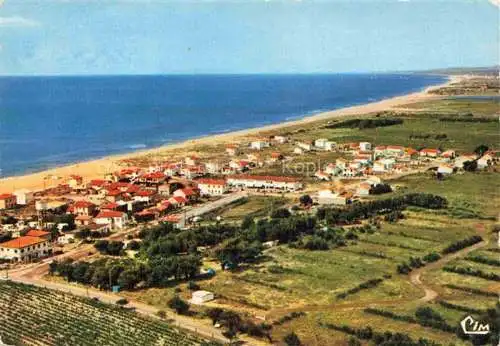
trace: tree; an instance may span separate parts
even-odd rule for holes
[[[480,156],[483,156],[485,152],[487,152],[489,149],[489,147],[483,144],[480,145],[474,149],[474,152]]]
[[[473,160],[474,161],[465,161],[463,164],[463,168],[465,171],[472,172],[476,170],[477,168],[477,161]]]
[[[139,273],[136,270],[132,269],[126,269],[120,273],[117,281],[118,285],[120,285],[121,288],[130,290],[135,288],[135,287],[140,281]]]
[[[187,303],[178,296],[177,295],[168,301],[168,306],[173,309],[179,314],[183,315],[188,313],[189,308],[189,304]]]
[[[302,344],[298,336],[293,332],[291,332],[285,336],[283,340],[286,344],[288,346],[301,346]]]
[[[309,195],[305,194],[307,195],[302,195],[299,199],[300,204],[304,206],[308,206],[313,204],[313,200],[312,199]]]
[[[291,216],[291,214],[288,209],[284,208],[278,208],[273,211],[270,216],[275,219],[278,218],[287,218]]]
[[[247,230],[253,227],[255,223],[253,217],[250,215],[246,215],[243,220],[241,226],[242,229]]]

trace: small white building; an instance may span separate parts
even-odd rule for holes
[[[329,141],[325,138],[319,138],[321,139],[316,139],[314,142],[314,146],[321,149],[325,149],[326,143]]]
[[[372,147],[370,142],[360,142],[359,145],[359,149],[362,151],[371,151],[371,149]]]
[[[118,211],[104,210],[99,213],[94,219],[94,223],[101,225],[107,225],[113,228],[119,228],[119,229],[123,228],[127,225],[128,221],[128,216],[126,213]]]
[[[370,194],[371,186],[369,183],[363,182],[364,183],[360,183],[356,191],[356,194],[359,196],[366,196]]]
[[[308,142],[297,142],[296,144],[297,146],[305,151],[310,151],[314,148],[313,147],[312,143]]]
[[[31,190],[25,189],[19,189],[21,190],[17,190],[12,193],[16,196],[18,205],[26,205],[30,203],[33,200],[34,196],[33,192]]]
[[[251,142],[250,147],[251,149],[260,150],[261,150],[270,146],[270,143],[266,141],[260,140],[255,141]]]
[[[276,142],[280,144],[284,144],[288,142],[288,138],[284,136],[276,135],[278,136],[274,136],[274,138],[273,138]]]
[[[67,233],[63,235],[58,237],[57,239],[57,243],[64,245],[72,243],[76,242],[75,241],[75,235],[72,233]]]
[[[193,305],[194,304],[200,305],[205,303],[206,302],[214,300],[215,298],[213,293],[208,291],[199,290],[192,293],[192,297],[190,301]]]
[[[329,151],[333,151],[335,150],[337,146],[336,142],[328,141],[327,141],[324,146],[324,150]]]
[[[440,164],[442,165],[439,165],[437,172],[441,174],[452,174],[454,170],[453,166],[444,164]]]

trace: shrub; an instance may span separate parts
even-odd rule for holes
[[[173,309],[179,314],[187,314],[187,313],[189,309],[189,304],[188,304],[178,296],[176,295],[167,302],[168,306]]]
[[[293,332],[291,332],[284,337],[283,340],[287,346],[301,346],[302,344],[298,336]]]
[[[462,249],[482,241],[483,240],[481,236],[475,235],[470,237],[453,243],[448,246],[444,249],[442,251],[443,254],[446,254],[456,252]]]
[[[117,305],[126,305],[128,304],[128,300],[124,298],[121,298],[119,299],[115,302]]]

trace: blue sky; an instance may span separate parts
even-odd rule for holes
[[[419,0],[267,1],[231,1],[113,0],[0,0],[0,75],[164,74],[175,73],[307,73],[411,70],[455,66],[485,66],[498,64],[498,52],[499,8],[486,0]]]

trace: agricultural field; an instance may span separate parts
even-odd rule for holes
[[[496,172],[481,172],[475,173],[454,174],[441,181],[437,180],[432,173],[411,175],[395,180],[390,183],[397,188],[395,194],[418,192],[423,192],[436,194],[447,198],[449,202],[449,207],[446,212],[451,216],[458,218],[496,218],[498,215],[498,207],[500,204],[500,173]]]
[[[283,197],[267,196],[249,196],[249,197],[222,208],[211,215],[212,217],[217,216],[221,216],[226,221],[241,221],[241,219],[248,215],[254,217],[260,217],[267,216],[271,210],[281,207],[287,203],[288,199]]]
[[[4,281],[0,281],[0,335],[4,343],[11,345],[153,345],[210,345],[197,337],[180,331],[160,320],[147,318],[122,308],[52,290]]]
[[[475,115],[493,115],[499,113],[500,101],[499,97],[483,98],[465,97],[448,98],[440,100],[421,102],[405,105],[405,108],[437,112],[449,113],[453,112],[462,113],[472,113]]]

